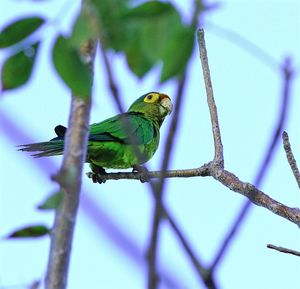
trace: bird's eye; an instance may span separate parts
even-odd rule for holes
[[[149,94],[145,96],[144,101],[144,102],[149,103],[154,103],[158,101],[159,99],[159,93],[149,93]]]

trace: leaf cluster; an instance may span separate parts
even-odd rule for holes
[[[194,45],[194,33],[192,25],[184,24],[178,11],[170,2],[148,1],[134,7],[130,0],[92,0],[87,3],[76,17],[72,27],[71,35],[57,35],[52,48],[52,61],[56,71],[63,81],[71,90],[74,95],[85,98],[89,97],[91,93],[92,76],[90,71],[80,55],[80,50],[85,43],[92,39],[99,39],[105,50],[111,50],[125,54],[129,69],[140,79],[156,65],[162,65],[160,79],[161,83],[171,78],[180,76],[184,71],[192,52]],[[51,25],[51,21],[38,16],[32,16],[15,20],[4,27],[0,34],[0,49],[9,49],[10,54],[3,64],[1,74],[1,82],[3,91],[17,88],[27,83],[31,76],[42,41],[39,31],[47,25]]]

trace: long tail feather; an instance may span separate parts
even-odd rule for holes
[[[18,146],[21,147],[18,151],[38,152],[34,154],[32,154],[32,156],[37,158],[47,156],[51,156],[62,155],[63,153],[64,145],[64,141],[62,140],[50,140],[52,141],[22,145]]]

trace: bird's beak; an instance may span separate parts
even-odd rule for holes
[[[161,93],[160,92],[159,97],[161,106],[167,111],[167,114],[170,114],[172,111],[173,105],[169,96],[165,94]]]

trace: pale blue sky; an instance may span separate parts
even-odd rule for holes
[[[38,212],[35,208],[47,195],[56,190],[56,184],[50,181],[49,176],[59,168],[61,156],[50,159],[33,159],[28,155],[16,151],[15,146],[30,141],[42,141],[52,138],[54,125],[67,123],[70,98],[68,90],[57,76],[49,59],[49,50],[56,32],[67,29],[78,9],[80,1],[69,1],[70,5],[64,6],[63,21],[42,31],[43,43],[31,82],[23,88],[3,94],[0,103],[0,121],[1,129],[5,115],[29,136],[29,140],[21,136],[11,140],[4,130],[0,130],[1,139],[0,148],[1,165],[0,170],[0,235],[3,236],[14,229],[27,224],[42,222],[52,225],[53,213]],[[236,174],[244,181],[252,181],[272,131],[281,96],[281,77],[279,72],[263,63],[233,43],[221,37],[207,26],[206,41],[213,84],[223,139],[226,168]],[[103,185],[95,185],[84,175],[82,201],[78,216],[71,262],[68,289],[93,288],[145,288],[147,267],[142,263],[142,255],[139,263],[132,261],[92,220],[89,203],[98,204],[137,245],[140,252],[145,252],[149,237],[153,203],[147,185],[132,181],[110,181]],[[300,258],[277,253],[266,248],[267,243],[288,247],[300,251],[300,233],[296,226],[262,208],[254,207],[238,236],[216,274],[216,279],[221,289],[260,289],[299,288]],[[170,179],[167,183],[166,203],[201,259],[208,265],[224,235],[244,200],[242,196],[232,192],[210,178]],[[300,33],[300,4],[298,0],[220,1],[220,7],[206,15],[204,21],[235,31],[265,50],[280,63],[284,56],[290,55],[299,69]],[[189,79],[172,161],[170,168],[189,168],[198,166],[212,159],[213,147],[210,124],[201,67],[196,48],[189,66]],[[0,287],[13,285],[17,288],[43,277],[47,263],[49,240],[45,238],[37,240],[13,241],[0,240]],[[203,288],[189,261],[169,226],[164,222],[161,236],[160,253],[160,268],[176,276],[184,288]],[[146,92],[156,90],[164,92],[174,97],[175,87],[173,81],[158,86],[159,68],[154,68],[141,82],[128,71],[123,56],[110,54],[111,60],[124,102],[128,106],[139,96]],[[300,193],[286,160],[284,151],[280,146],[262,189],[275,199],[293,207],[300,207]],[[0,27],[19,15],[38,13],[55,19],[63,6],[62,1],[46,1],[40,4],[35,2],[1,0]],[[97,57],[94,96],[91,122],[97,122],[115,114],[116,110],[106,85],[101,58]],[[292,87],[292,103],[286,127],[299,164],[300,160],[299,113],[300,101],[299,94],[300,82],[298,76]],[[170,122],[170,117],[163,126],[160,149],[148,165],[152,168],[159,168],[166,133]],[[186,20],[191,14],[191,1],[177,1],[177,5]],[[0,64],[5,59],[6,51],[0,51]],[[103,217],[97,217],[97,223],[104,222]],[[162,284],[161,288],[169,288]]]

